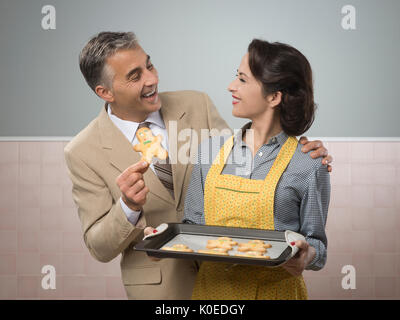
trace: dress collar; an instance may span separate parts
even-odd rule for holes
[[[239,146],[246,146],[245,142],[243,140],[243,135],[245,131],[245,130],[250,129],[252,122],[247,122],[241,129],[237,130],[235,130],[236,132],[234,136],[234,143],[238,145]],[[270,138],[268,142],[263,145],[271,145],[276,144],[281,145],[287,140],[288,136],[284,131],[281,131],[281,132],[274,136]]]

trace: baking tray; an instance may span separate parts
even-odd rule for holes
[[[240,228],[178,223],[168,223],[161,226],[160,232],[147,237],[135,246],[134,249],[140,251],[144,251],[150,256],[160,258],[178,258],[196,260],[216,261],[237,264],[260,265],[274,267],[283,264],[297,252],[296,247],[291,246],[287,239],[287,231],[276,231],[260,229]],[[229,256],[198,253],[198,249],[206,249],[207,240],[211,239],[215,239],[222,236],[229,237],[240,243],[255,239],[262,240],[273,245],[267,251],[266,255],[270,256],[270,259],[243,257],[234,256],[233,254],[237,253],[236,248],[228,252]],[[185,252],[161,250],[163,246],[171,246],[178,243],[186,245],[196,252]],[[295,240],[292,236],[290,241]],[[292,234],[298,235],[292,231]]]

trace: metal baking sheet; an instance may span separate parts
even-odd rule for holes
[[[283,263],[290,258],[291,248],[286,242],[285,236],[283,231],[275,231],[259,229],[237,228],[173,223],[169,223],[166,231],[154,237],[142,241],[135,246],[135,250],[144,251],[150,256],[161,258],[179,258],[197,260],[217,261],[238,264],[244,264],[270,266],[276,266]],[[272,245],[272,247],[267,249],[266,255],[270,256],[270,259],[243,257],[234,256],[238,253],[237,246],[233,246],[233,250],[228,251],[229,256],[209,254],[202,254],[197,252],[199,249],[206,249],[207,240],[216,238],[226,236],[239,243],[244,243],[254,239],[262,240]],[[162,247],[175,245],[173,244],[184,244],[196,252],[182,252],[162,250]]]
[[[178,234],[172,239],[166,243],[163,247],[170,247],[176,244],[185,244],[191,249],[197,252],[198,250],[207,249],[206,246],[208,240],[217,239],[217,237],[213,236],[198,235],[184,234]],[[277,259],[284,251],[288,247],[286,242],[275,241],[267,240],[267,242],[273,246],[267,249],[267,251],[264,255],[268,256],[272,259]],[[227,252],[229,255],[234,256],[237,254],[245,254],[245,252],[241,252],[237,250],[238,246],[233,246],[233,249]],[[234,241],[241,243],[245,243],[249,241],[249,239],[230,237]]]

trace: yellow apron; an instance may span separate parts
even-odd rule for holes
[[[207,225],[214,225],[247,228],[253,228],[274,230],[274,197],[276,186],[292,157],[297,147],[297,138],[289,137],[281,149],[269,172],[264,180],[253,180],[231,175],[225,175],[221,174],[229,154],[234,146],[233,136],[227,140],[214,161],[206,177],[204,199],[205,213],[205,221]],[[197,276],[192,298],[205,300],[226,299],[236,300],[241,299],[250,300],[261,299],[307,299],[307,290],[302,276],[293,276],[282,267],[270,268],[259,266],[237,265],[215,262],[203,262]]]

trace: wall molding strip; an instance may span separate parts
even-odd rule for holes
[[[320,140],[324,142],[400,142],[400,137],[308,137],[309,140]],[[36,142],[34,141],[41,142],[66,142],[70,141],[73,137],[67,136],[0,136],[0,142],[31,142],[29,141]]]

